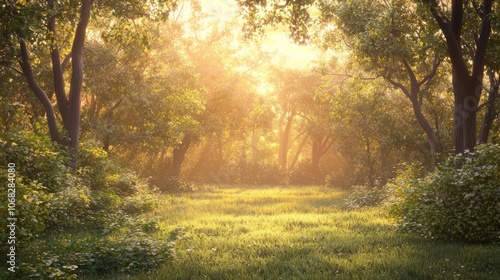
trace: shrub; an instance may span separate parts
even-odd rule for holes
[[[84,180],[89,187],[94,190],[99,189],[103,189],[105,186],[106,176],[108,175],[111,163],[109,161],[107,157],[107,153],[103,150],[89,143],[81,143],[78,156],[78,168],[77,172],[78,176]]]
[[[154,239],[150,234],[160,229],[156,220],[137,220],[137,215],[153,209],[158,203],[157,197],[139,177],[113,162],[104,151],[84,142],[80,151],[79,167],[74,174],[66,165],[68,158],[63,149],[48,138],[21,131],[0,135],[0,164],[15,163],[16,207],[16,244],[23,243],[19,250],[23,260],[15,276],[19,279],[73,279],[79,274],[90,272],[102,273],[112,271],[127,273],[153,269],[169,258],[172,252],[172,244],[165,241]],[[0,201],[0,243],[7,244],[7,216],[8,200],[4,199]],[[91,238],[61,239],[57,237],[64,232],[78,231],[82,228],[93,233]],[[8,167],[0,166],[0,181],[8,182]],[[0,184],[0,193],[7,193],[8,184]],[[0,261],[6,263],[6,254],[1,254]],[[5,279],[5,272],[0,272],[0,278]]]
[[[384,200],[386,196],[385,189],[379,188],[372,188],[362,185],[352,186],[352,191],[347,197],[344,201],[345,204],[348,209],[359,209],[357,208],[376,206],[380,204]]]
[[[171,258],[173,253],[173,242],[155,239],[147,233],[158,230],[158,224],[153,220],[148,221],[141,221],[135,225],[131,225],[128,231],[117,238],[110,238],[106,240],[101,239],[97,242],[92,242],[92,247],[90,250],[92,253],[90,257],[92,261],[82,267],[80,273],[84,274],[89,272],[103,274],[117,272],[130,274],[142,271],[150,271],[157,268]]]
[[[68,159],[67,154],[63,149],[48,138],[24,131],[10,131],[0,137],[0,162],[6,165],[10,163],[15,164],[15,172],[16,218],[18,218],[18,233],[17,238],[23,240],[32,238],[49,228],[54,227],[58,228],[77,225],[79,217],[84,216],[90,200],[90,191],[85,187],[80,185],[80,180],[72,174],[66,164]],[[1,182],[7,182],[7,168],[3,165],[0,171],[0,178]],[[0,207],[2,218],[7,212],[7,200],[0,200]],[[0,235],[5,237],[6,219],[1,219],[0,226]],[[0,184],[0,193],[7,193],[6,184]]]
[[[500,145],[478,145],[475,152],[469,152],[450,157],[431,174],[421,179],[417,178],[414,170],[409,169],[399,174],[397,178],[390,183],[394,196],[391,212],[396,218],[401,228],[408,232],[418,233],[426,237],[449,240],[460,240],[474,242],[488,242],[500,240]]]
[[[19,174],[16,179],[16,185],[15,192],[16,196],[15,215],[17,219],[16,239],[20,239],[22,240],[31,238],[42,232],[46,229],[46,222],[49,217],[51,196],[43,185],[34,181],[27,180],[23,176]],[[0,199],[0,206],[1,215],[0,224],[0,234],[2,243],[6,245],[7,235],[7,213],[8,203],[7,199]],[[2,168],[0,171],[0,180],[3,182],[7,182],[7,176]],[[7,194],[7,184],[0,184],[0,193]]]
[[[111,273],[121,273],[130,274],[138,272],[155,270],[173,257],[174,251],[173,247],[174,243],[170,240],[159,240],[154,238],[149,234],[156,232],[159,228],[156,220],[129,221],[120,225],[126,232],[112,231],[119,233],[96,238],[91,236],[85,237],[76,237],[69,234],[61,237],[49,244],[33,244],[29,260],[22,263],[16,275],[19,279],[77,279],[79,275],[92,274],[101,275]]]
[[[5,165],[14,162],[17,176],[21,175],[24,183],[36,182],[41,183],[46,187],[48,192],[54,192],[61,189],[70,180],[71,175],[66,164],[68,161],[67,153],[59,146],[48,138],[23,131],[12,131],[0,136],[0,164]],[[2,170],[6,170],[6,166],[2,166]]]
[[[138,214],[149,211],[153,210],[158,204],[158,200],[157,195],[149,191],[144,190],[132,196],[123,199],[123,203],[122,208],[125,213],[130,214]]]
[[[138,184],[140,180],[135,174],[129,172],[125,171],[115,173],[110,175],[106,176],[105,182],[106,188],[111,189],[123,196],[129,196],[134,194],[138,192],[140,188]]]

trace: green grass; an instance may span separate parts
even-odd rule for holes
[[[351,279],[500,279],[500,244],[487,245],[447,243],[432,241],[413,236],[402,235],[396,231],[383,208],[367,208],[349,212],[341,207],[344,193],[321,187],[223,187],[195,193],[166,197],[163,206],[151,214],[159,217],[163,233],[159,238],[166,238],[173,231],[180,235],[175,245],[176,255],[173,262],[167,264],[157,271],[134,276],[112,275],[101,279],[129,279],[133,280],[158,279]],[[98,279],[90,277],[85,279]]]

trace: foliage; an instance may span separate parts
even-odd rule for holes
[[[104,273],[109,270],[130,273],[142,270],[151,270],[165,263],[171,256],[172,244],[166,241],[160,241],[153,237],[159,230],[158,222],[154,219],[146,220],[136,218],[140,214],[152,210],[158,203],[157,197],[142,180],[132,173],[122,168],[109,158],[105,152],[89,143],[84,142],[80,154],[80,168],[73,174],[65,164],[66,155],[63,148],[54,143],[46,136],[39,136],[26,132],[10,131],[0,137],[0,161],[7,163],[15,163],[16,187],[16,244],[23,244],[18,249],[18,254],[24,258],[15,277],[30,278],[74,279],[78,273]],[[7,199],[0,201],[2,244],[6,244],[6,227]],[[92,238],[79,235],[66,238],[59,238],[60,236],[84,228],[92,232]],[[6,182],[8,177],[7,168],[0,169],[0,179]],[[7,194],[6,183],[0,187],[1,192]],[[49,239],[54,243],[45,244]],[[2,262],[6,258],[3,253]]]
[[[244,18],[247,23],[243,29],[244,34],[247,38],[251,38],[254,36],[263,34],[267,25],[274,25],[283,24],[289,27],[289,36],[295,41],[299,43],[304,44],[310,41],[308,29],[310,25],[311,18],[309,9],[313,6],[315,0],[305,0],[287,1],[284,4],[280,1],[243,0],[237,0]]]
[[[331,86],[332,81],[325,80],[320,96],[329,100],[333,134],[335,138],[333,149],[338,155],[336,160],[345,163],[331,171],[325,182],[335,188],[349,187],[353,185],[366,185],[370,187],[384,184],[386,179],[393,176],[391,166],[397,166],[403,159],[422,160],[429,162],[427,153],[419,152],[425,150],[425,140],[418,131],[416,122],[410,112],[398,109],[407,105],[405,98],[398,93],[387,88],[381,78],[365,83],[356,77],[345,81],[339,86]]]
[[[343,169],[338,169],[340,170],[336,170],[325,176],[324,181],[324,186],[328,188],[335,188],[341,190],[347,190],[352,186],[356,185],[356,180],[360,180],[358,178],[354,177],[353,177],[351,172]]]
[[[406,231],[420,234],[428,238],[469,241],[474,242],[488,242],[500,240],[500,182],[500,145],[481,145],[473,152],[468,152],[449,157],[438,169],[423,179],[415,175],[419,172],[413,167],[409,168],[401,173],[390,185],[394,192],[394,199],[391,209],[401,228]]]
[[[76,186],[76,178],[72,177],[65,163],[67,158],[65,152],[45,136],[39,136],[23,131],[11,131],[0,137],[0,163],[5,164],[0,171],[0,180],[7,182],[7,163],[15,164],[16,215],[19,220],[19,239],[31,238],[44,231],[47,227],[56,223],[63,225],[72,223],[76,215],[80,215],[82,210],[88,203],[88,191],[83,187]],[[7,200],[1,200],[0,205],[4,216],[7,212]],[[6,233],[6,220],[2,219],[0,233]],[[0,189],[3,193],[7,194],[7,184],[1,184]]]
[[[50,192],[60,190],[70,179],[68,175],[68,168],[65,164],[67,157],[67,153],[56,144],[46,137],[38,135],[21,130],[14,130],[8,132],[0,137],[0,161],[2,164],[15,163],[17,174],[22,175],[24,182],[43,182]]]
[[[381,204],[384,200],[386,195],[384,188],[370,187],[372,188],[362,185],[353,186],[351,191],[344,201],[345,205],[348,209],[356,209],[364,207],[368,207],[377,206]]]
[[[116,233],[102,237],[87,236],[83,237],[76,235],[68,234],[51,238],[51,244],[41,244],[37,243],[31,244],[33,250],[28,261],[21,264],[18,276],[29,278],[58,279],[76,279],[78,275],[100,275],[108,273],[120,273],[129,274],[144,271],[152,271],[165,264],[167,260],[172,258],[174,253],[172,240],[158,240],[151,235],[158,231],[158,225],[156,220],[147,220],[141,219],[134,222],[130,221],[121,225],[119,229],[127,229],[122,233]],[[175,234],[172,238],[176,238]]]
[[[94,143],[83,143],[79,151],[79,162],[77,171],[76,171],[80,178],[93,190],[104,190],[107,192],[113,192],[121,196],[130,196],[136,194],[142,189],[147,188],[140,178],[132,172],[125,169],[120,166],[110,158],[106,152],[100,148],[96,147]]]

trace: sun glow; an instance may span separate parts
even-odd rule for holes
[[[292,42],[287,34],[287,30],[283,27],[269,27],[264,38],[261,43],[263,51],[275,54],[271,61],[274,64],[283,66],[289,68],[309,68],[313,66],[321,55],[321,50],[311,45],[298,45]],[[201,0],[201,5],[203,10],[216,20],[228,21],[238,16],[238,9],[236,1],[232,0]],[[234,28],[241,30],[243,26],[235,26]]]
[[[268,82],[263,78],[262,77],[258,83],[257,83],[255,87],[258,94],[262,96],[265,96],[275,91],[275,89],[274,85]]]

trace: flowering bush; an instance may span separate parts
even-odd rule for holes
[[[475,242],[488,242],[500,240],[500,145],[479,145],[474,152],[468,152],[450,157],[431,174],[419,179],[411,169],[402,173],[390,184],[394,194],[391,212],[397,219],[401,228],[407,231],[418,233],[426,237],[450,240],[461,240]]]

